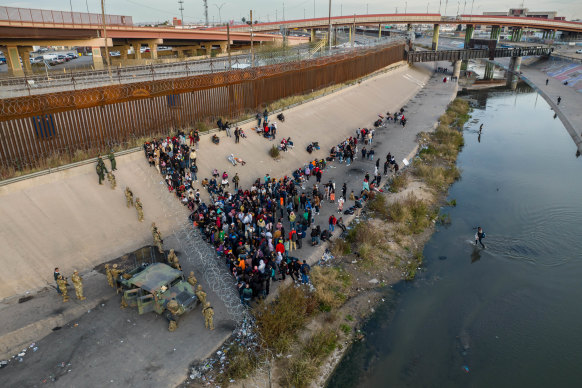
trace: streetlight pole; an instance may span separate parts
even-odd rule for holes
[[[329,30],[328,34],[329,48],[329,49],[331,53],[332,43],[332,38],[331,33],[332,33],[331,14],[331,0],[329,0],[329,16],[328,14]]]
[[[104,8],[105,8],[104,4],[104,0],[101,0],[102,20],[104,36],[105,43],[104,46],[105,46],[106,62],[108,70],[109,75],[111,75],[110,64],[109,52],[108,45],[107,35],[106,22]]]
[[[221,24],[221,8],[227,3],[223,3],[219,6],[216,4],[213,5],[216,7],[217,7],[219,15],[219,24]]]

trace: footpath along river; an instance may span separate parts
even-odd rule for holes
[[[518,92],[493,90],[480,92],[467,97],[478,103],[465,130],[465,145],[457,160],[463,176],[449,191],[449,199],[456,199],[458,207],[443,209],[451,215],[452,223],[447,228],[440,227],[424,248],[425,268],[414,282],[400,284],[386,292],[386,300],[364,327],[365,341],[355,344],[345,356],[328,383],[330,387],[579,387],[582,380],[582,312],[580,301],[582,293],[582,158],[576,159],[576,147],[568,133],[545,101],[527,86],[519,85]],[[476,225],[484,227],[486,249],[474,248],[473,229]],[[480,124],[484,124],[481,138],[477,133]]]

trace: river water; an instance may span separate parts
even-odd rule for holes
[[[575,157],[576,147],[565,129],[542,98],[522,84],[519,93],[508,91],[488,91],[468,96],[478,103],[465,130],[465,145],[457,161],[463,177],[449,190],[449,199],[456,199],[458,207],[442,209],[453,219],[451,226],[437,230],[424,249],[425,268],[414,282],[399,284],[386,292],[386,299],[363,329],[366,339],[351,348],[328,383],[331,387],[582,387],[582,178],[582,160]],[[486,249],[475,248],[472,227],[484,227]],[[484,126],[480,140],[476,132],[481,122]]]

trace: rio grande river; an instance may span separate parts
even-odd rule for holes
[[[344,358],[329,382],[330,387],[580,387],[582,383],[582,160],[575,157],[576,145],[544,100],[526,86],[519,85],[519,93],[508,91],[481,92],[468,97],[477,104],[465,129],[465,145],[457,161],[463,177],[449,190],[449,199],[456,199],[458,207],[442,209],[451,215],[452,224],[446,228],[440,227],[425,247],[425,269],[413,283],[401,284],[386,292],[386,301],[364,327],[366,340],[353,346]],[[475,248],[473,238],[476,225],[484,227],[486,249]],[[484,124],[481,138],[477,133],[480,124]]]

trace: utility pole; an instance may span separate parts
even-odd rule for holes
[[[314,10],[313,13],[313,18],[315,18],[316,6],[316,1],[314,0],[314,4],[313,9]]]
[[[181,22],[182,26],[184,25],[184,21],[183,12],[184,8],[183,7],[184,0],[180,0],[178,1],[179,5],[179,9],[181,12]]]
[[[229,70],[233,69],[232,68],[231,57],[231,53],[230,34],[230,23],[227,22],[227,50],[228,54]]]
[[[207,27],[209,25],[208,8],[208,0],[203,0],[204,4],[204,7],[205,23]]]
[[[214,3],[215,7],[217,7],[219,15],[219,24],[221,24],[221,8],[227,3],[223,3],[219,6],[215,4]]]
[[[88,3],[88,0],[86,0],[86,5],[87,13],[91,13],[89,11]]]
[[[285,4],[283,1],[283,10],[282,17],[282,21],[285,21]]]
[[[254,67],[254,54],[253,35],[253,19],[252,10],[250,10],[250,30],[251,48],[251,66]]]
[[[104,0],[101,0],[102,19],[104,36],[105,41],[105,45],[106,62],[108,70],[109,75],[111,75],[110,64],[109,51],[108,46],[107,33],[105,15],[105,11]]]
[[[407,0],[405,2],[405,14],[407,14]]]
[[[329,0],[329,13],[328,17],[329,27],[328,37],[329,49],[331,53],[332,45],[332,35],[331,37],[332,32],[331,13],[331,0]]]

